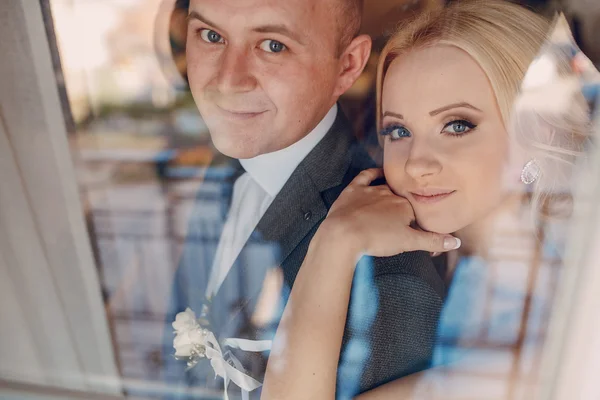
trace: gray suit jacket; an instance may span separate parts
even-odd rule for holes
[[[265,275],[270,268],[281,268],[285,283],[279,310],[283,308],[313,236],[339,194],[359,172],[376,166],[364,149],[354,141],[349,122],[340,110],[334,125],[325,137],[299,165],[260,221],[215,298],[211,300],[209,317],[212,328],[219,337],[234,337],[252,339],[272,339],[277,327],[278,317],[269,325],[254,326],[251,319]],[[424,252],[413,252],[387,258],[365,258],[359,263],[354,279],[338,374],[338,392],[341,397],[352,396],[402,376],[427,368],[430,364],[445,288],[428,254]],[[204,294],[212,262],[211,251],[190,242],[186,246],[175,277],[167,324],[173,321],[175,314],[189,307],[198,312],[206,302]],[[171,356],[165,355],[165,377],[170,384],[178,381],[185,386],[201,386],[218,390],[207,362],[183,373],[184,362],[174,362]],[[268,354],[232,351],[252,377],[262,381]],[[203,237],[194,215],[190,222],[189,236]],[[164,352],[172,354],[172,330],[168,325],[164,346]],[[221,192],[229,193],[236,173],[232,171]],[[197,205],[194,214],[197,218],[203,214]],[[251,394],[258,398],[260,389]],[[235,398],[235,391],[230,390],[231,395]],[[187,393],[184,398],[193,397]]]

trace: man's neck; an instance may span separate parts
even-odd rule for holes
[[[338,111],[338,107],[336,103],[311,132],[298,141],[287,148],[255,157],[251,159],[240,160],[241,165],[264,190],[272,197],[276,196],[293,172],[306,156],[312,151],[331,129],[335,122]]]

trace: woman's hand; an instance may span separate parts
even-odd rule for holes
[[[345,241],[350,251],[355,251],[357,255],[364,254],[381,257],[393,256],[408,251],[422,250],[432,252],[445,252],[460,247],[460,240],[452,236],[423,231],[416,229],[411,226],[415,219],[414,211],[410,203],[405,198],[395,195],[387,185],[369,186],[375,179],[383,177],[383,169],[369,169],[361,172],[341,194],[331,208],[327,217],[323,224],[323,229],[330,240]]]

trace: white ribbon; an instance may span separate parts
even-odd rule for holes
[[[224,380],[224,399],[229,400],[227,390],[230,381],[233,381],[242,390],[242,400],[249,400],[249,393],[262,385],[262,384],[248,375],[242,372],[243,368],[240,362],[235,356],[231,354],[231,362],[235,365],[232,365],[225,361],[220,345],[212,332],[208,331],[207,336],[206,357],[210,360],[212,368],[217,376],[221,376]],[[272,341],[268,340],[259,341],[242,339],[231,338],[223,340],[223,346],[239,349],[244,351],[259,352],[270,350]]]

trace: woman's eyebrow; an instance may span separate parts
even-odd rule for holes
[[[402,114],[395,113],[390,111],[386,111],[385,113],[384,111],[383,117],[390,116],[394,117],[398,119],[403,120],[404,118]]]
[[[432,117],[442,112],[455,108],[468,108],[481,112],[481,110],[474,106],[466,102],[462,102],[458,103],[454,103],[434,110],[429,113]]]

